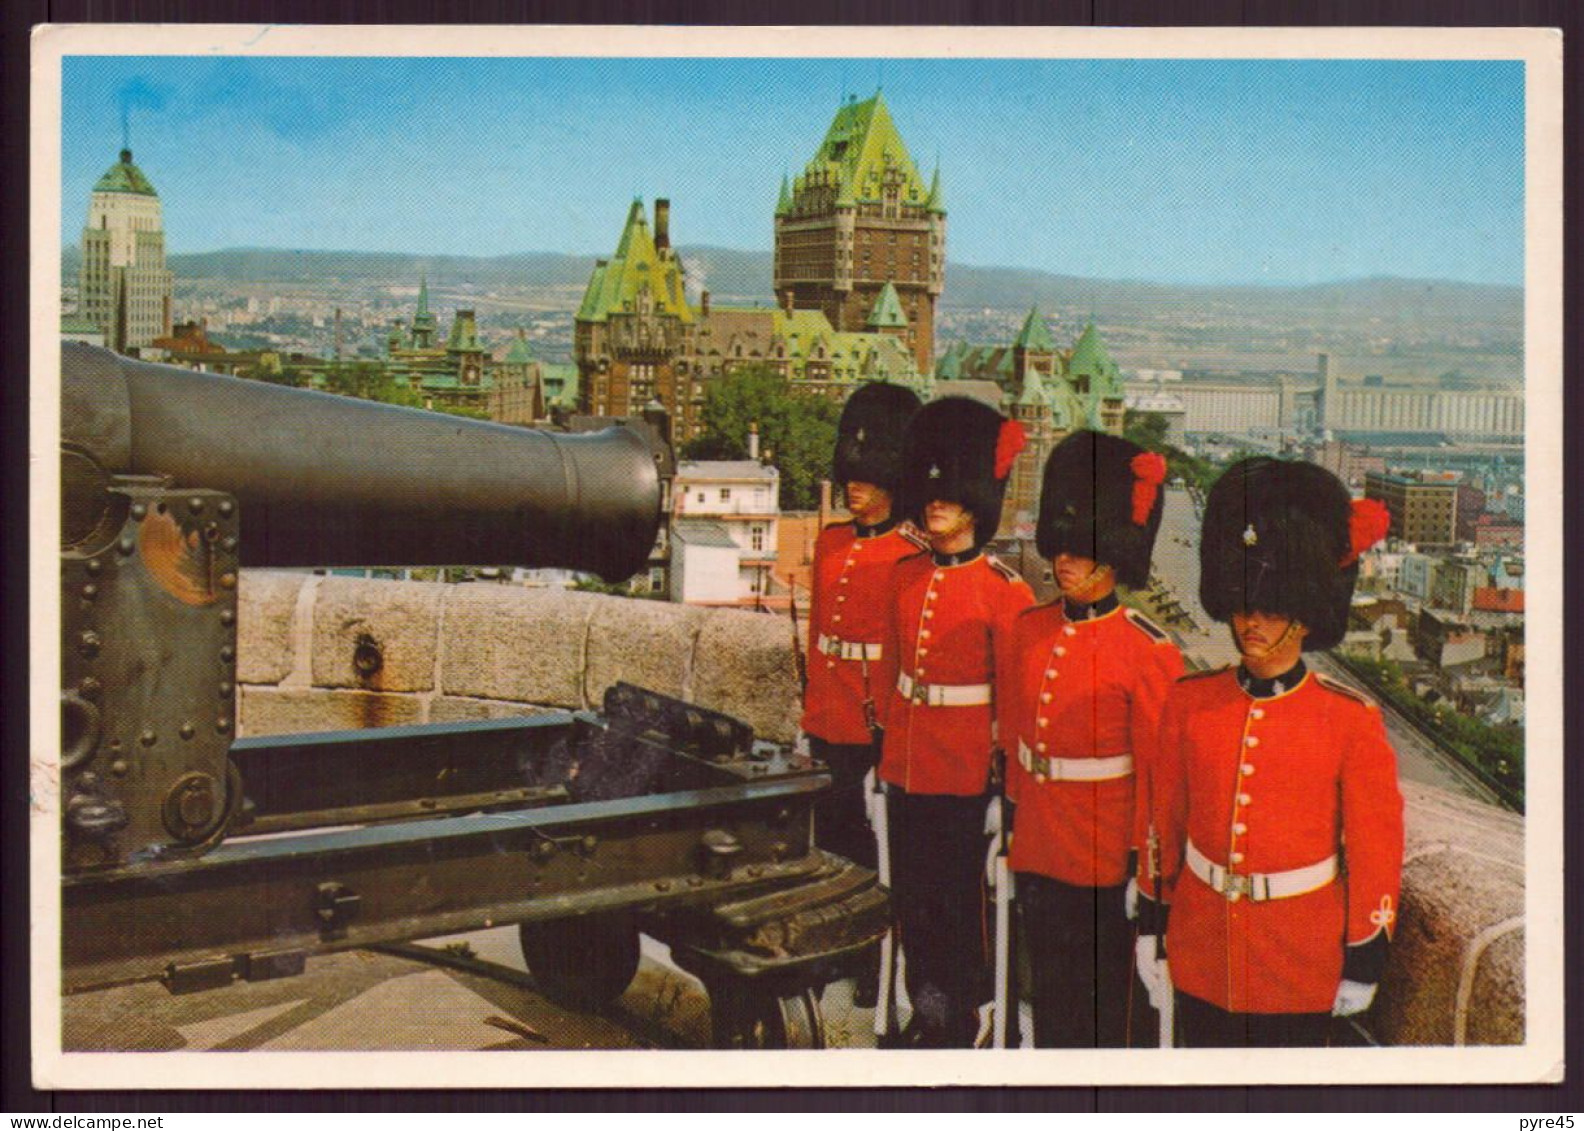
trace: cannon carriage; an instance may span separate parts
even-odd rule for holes
[[[92,347],[66,343],[62,350],[61,704],[62,969],[65,991],[159,976],[174,992],[295,974],[316,953],[519,923],[528,967],[548,995],[590,1006],[620,994],[637,968],[639,931],[660,937],[709,990],[718,1047],[820,1042],[816,988],[853,970],[886,927],[887,903],[872,874],[812,846],[812,803],[830,782],[818,764],[759,739],[738,719],[623,683],[606,690],[602,711],[562,711],[509,720],[236,738],[237,588],[242,567],[507,565],[575,569],[616,581],[644,567],[660,521],[662,453],[651,436],[627,427],[579,436],[537,432],[132,361]],[[374,646],[353,657],[360,670],[377,671],[381,656]]]

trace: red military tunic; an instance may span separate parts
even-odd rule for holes
[[[882,710],[890,687],[881,676],[879,659],[884,650],[892,568],[900,558],[917,553],[926,545],[914,529],[904,521],[883,534],[860,538],[853,522],[828,525],[818,536],[814,553],[812,598],[809,621],[807,678],[801,727],[806,734],[837,745],[868,745],[872,740],[861,704],[871,696],[878,710]],[[867,696],[864,682],[865,654],[869,654]]]
[[[985,552],[957,565],[937,565],[933,555],[925,553],[900,560],[894,571],[887,654],[883,663],[890,690],[883,717],[886,733],[879,773],[881,779],[911,793],[974,796],[986,791],[992,744],[993,689],[996,655],[1005,649],[1016,615],[1034,601],[1032,591],[1015,571]],[[981,701],[954,705],[918,701],[938,686],[954,697]],[[905,698],[898,684],[903,680],[915,686],[915,697]],[[968,689],[983,688],[982,695]]]
[[[997,688],[1000,742],[1007,754],[1009,796],[1018,803],[1009,864],[1013,871],[1038,873],[1077,887],[1116,886],[1128,879],[1128,853],[1141,842],[1147,805],[1135,806],[1135,796],[1145,797],[1163,702],[1182,669],[1181,655],[1166,633],[1138,613],[1120,606],[1091,619],[1069,621],[1062,600],[1023,611],[1011,634],[1009,659],[1000,669]],[[1088,762],[1132,758],[1131,768],[1116,762],[1103,780],[1061,780],[1023,768],[1022,750],[1034,757]]]
[[[1395,759],[1376,705],[1328,677],[1306,672],[1295,689],[1257,699],[1240,687],[1235,669],[1186,677],[1174,686],[1163,713],[1155,789],[1155,821],[1160,832],[1164,900],[1171,904],[1166,950],[1176,988],[1233,1013],[1329,1012],[1343,971],[1343,943],[1359,945],[1395,927],[1403,849],[1402,798],[1398,787]],[[1306,893],[1258,902],[1219,894],[1184,862],[1189,841],[1208,862],[1242,874],[1280,873],[1316,865],[1336,854],[1341,869],[1336,878]]]

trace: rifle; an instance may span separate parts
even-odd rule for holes
[[[789,612],[791,623],[791,645],[801,693],[806,693],[808,684],[807,661],[799,637],[796,598],[796,580],[790,573],[787,577],[789,596]]]
[[[1012,990],[1011,947],[1012,923],[1011,918],[1012,884],[1008,862],[1010,817],[1006,795],[1005,753],[998,751],[995,756],[999,765],[997,794],[992,803],[998,805],[1000,814],[997,853],[994,866],[995,888],[995,933],[994,1000],[992,1018],[992,1048],[1006,1049],[1011,1027],[1011,1010],[1015,1007]]]
[[[1147,863],[1156,899],[1156,909],[1154,913],[1158,918],[1164,906],[1160,857],[1159,835],[1152,822],[1149,831],[1146,849]],[[1158,1048],[1172,1048],[1174,1043],[1174,993],[1169,983],[1164,988],[1162,1004],[1158,1011]],[[1157,963],[1165,958],[1163,925],[1157,921],[1154,925],[1157,929],[1155,935],[1155,954]]]
[[[896,931],[894,924],[882,935],[881,944],[878,993],[872,1031],[883,1043],[897,1032],[898,1024],[895,987],[896,977]],[[871,824],[877,840],[877,868],[879,884],[889,892],[891,884],[891,867],[886,800],[877,772],[873,776],[873,785],[869,795],[869,812]]]

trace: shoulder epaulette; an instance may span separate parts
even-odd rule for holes
[[[930,543],[909,523],[904,523],[895,528],[896,533],[907,542],[921,550],[928,549]]]
[[[1231,670],[1232,665],[1223,665],[1219,667],[1205,669],[1186,673],[1178,678],[1176,682],[1182,683],[1225,673]]]
[[[985,554],[986,561],[990,568],[1009,582],[1022,580],[1020,573],[992,554]]]
[[[1170,639],[1168,633],[1153,622],[1146,615],[1128,606],[1124,611],[1126,620],[1154,642],[1166,642]]]
[[[1368,696],[1356,689],[1328,675],[1315,671],[1316,682],[1321,686],[1333,692],[1354,700],[1370,708],[1378,709],[1378,704]]]

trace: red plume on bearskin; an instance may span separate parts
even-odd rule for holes
[[[1144,526],[1149,520],[1160,485],[1165,481],[1167,470],[1166,461],[1160,454],[1148,451],[1137,454],[1129,463],[1134,476],[1131,516],[1134,525]]]
[[[1388,508],[1378,499],[1353,499],[1350,505],[1349,528],[1349,551],[1338,564],[1345,569],[1355,563],[1362,554],[1384,538],[1389,530],[1390,516]]]
[[[1026,434],[1021,424],[1015,420],[1008,419],[1001,424],[994,457],[994,475],[997,480],[1004,479],[1009,475],[1014,460],[1026,445]]]

